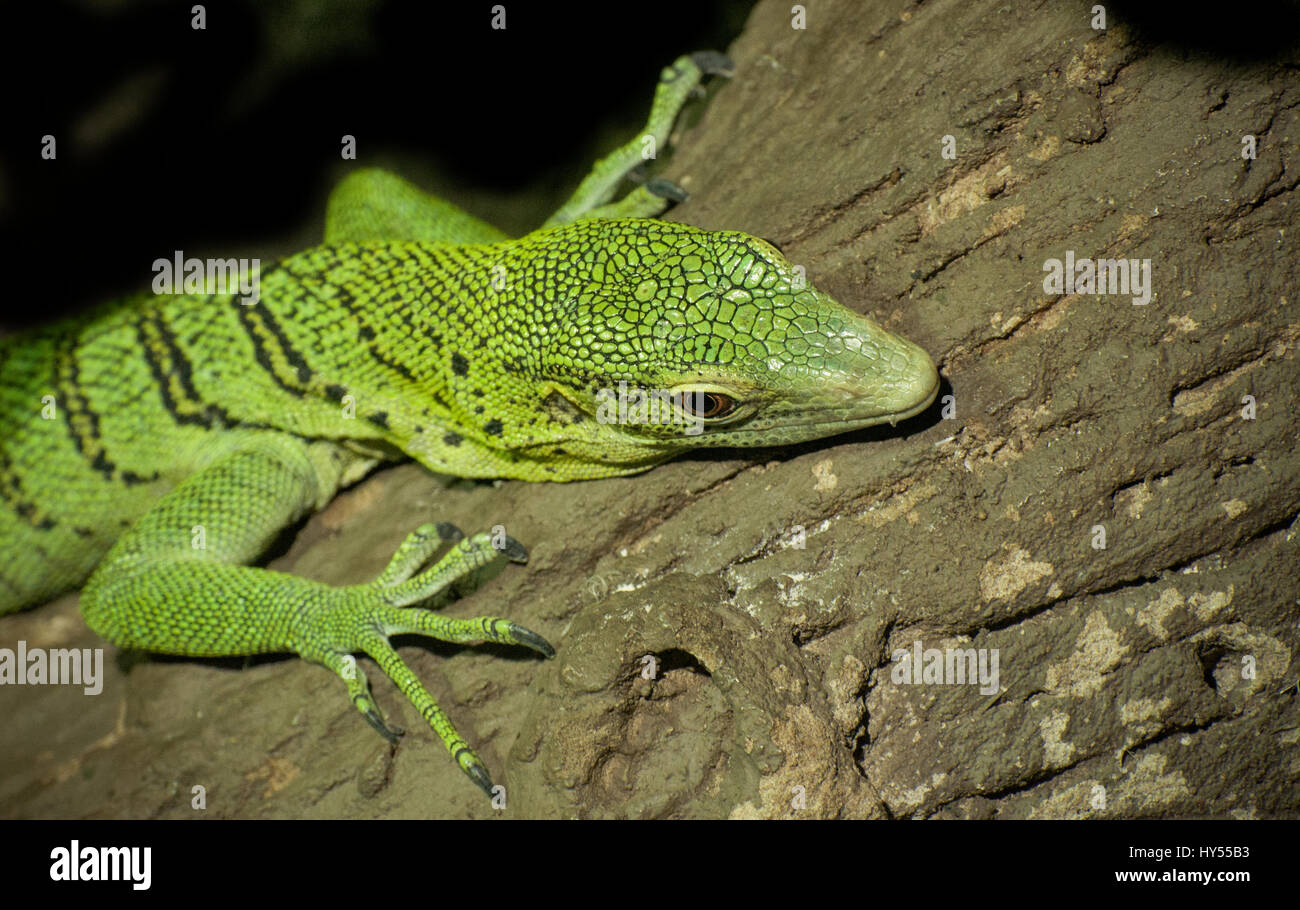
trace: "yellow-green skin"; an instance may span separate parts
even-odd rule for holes
[[[659,181],[607,205],[620,178],[640,160],[640,137],[597,164],[575,195],[543,228],[516,240],[383,171],[355,172],[331,196],[325,243],[261,270],[259,302],[249,307],[232,295],[140,296],[74,320],[0,342],[0,613],[43,602],[84,582],[81,611],[93,630],[120,646],[196,657],[293,651],[340,674],[357,709],[391,740],[352,653],[369,654],[413,702],[475,783],[492,794],[488,771],[387,641],[390,634],[417,633],[455,642],[490,640],[555,653],[545,639],[503,618],[453,620],[413,607],[493,558],[527,559],[519,543],[430,524],[413,531],[376,582],[341,589],[250,566],[282,530],[382,461],[410,457],[439,474],[565,481],[639,472],[692,446],[777,446],[917,414],[933,400],[939,379],[927,354],[814,290],[770,244],[736,232],[710,232],[653,219],[679,191]],[[653,424],[601,420],[598,394],[622,382],[633,388],[726,395],[735,408],[717,418]],[[679,108],[704,73],[725,70],[725,57],[706,53],[681,58],[663,73],[647,131],[661,144]],[[441,561],[425,566],[445,541],[454,544]]]

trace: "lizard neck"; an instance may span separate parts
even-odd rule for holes
[[[239,317],[254,326],[249,335],[266,337],[268,349],[279,343],[283,352],[258,355],[282,363],[272,379],[301,393],[311,406],[285,412],[294,433],[394,447],[433,470],[470,477],[532,476],[528,457],[515,454],[512,447],[525,442],[528,420],[538,420],[537,405],[541,397],[539,339],[547,332],[555,288],[530,294],[510,284],[529,269],[508,244],[450,245],[405,242],[318,247],[283,261],[262,274],[261,303]]]

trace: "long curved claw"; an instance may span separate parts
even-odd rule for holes
[[[464,771],[477,786],[490,798],[494,798],[493,785],[491,778],[486,768],[472,753],[470,759],[461,766]]]
[[[528,560],[528,554],[526,549],[518,540],[508,536],[505,539],[505,545],[501,551],[507,558],[511,562],[519,564],[526,564]]]
[[[445,542],[456,543],[465,538],[464,532],[457,526],[449,522],[437,522],[436,529],[440,539]]]
[[[375,708],[363,709],[363,715],[373,728],[392,745],[397,746],[404,731],[402,727],[388,727]]]
[[[509,626],[509,634],[515,643],[525,646],[540,653],[548,659],[554,658],[556,653],[554,648],[545,638],[526,628],[511,622]]]
[[[676,184],[663,178],[655,177],[648,180],[644,185],[647,191],[656,196],[678,204],[686,201],[688,197],[686,191]]]
[[[734,63],[729,56],[724,53],[713,50],[705,50],[691,53],[690,58],[703,73],[710,75],[719,75],[730,78],[734,73]]]

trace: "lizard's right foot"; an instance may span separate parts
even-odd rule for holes
[[[451,619],[431,611],[407,606],[426,600],[500,555],[520,564],[528,559],[523,546],[507,536],[494,545],[493,535],[483,533],[467,538],[451,524],[427,525],[416,530],[400,545],[384,571],[370,584],[332,589],[326,602],[302,614],[298,650],[303,657],[328,666],[344,680],[351,700],[367,721],[392,744],[403,731],[387,726],[371,695],[369,685],[351,652],[363,651],[378,663],[438,735],[459,766],[482,789],[492,797],[492,782],[484,764],[458,732],[435,700],[388,642],[391,635],[410,633],[456,643],[484,641],[528,647],[548,658],[556,656],[553,646],[539,634],[503,618],[486,616],[469,619]],[[445,541],[455,541],[451,550],[429,569],[418,571]]]

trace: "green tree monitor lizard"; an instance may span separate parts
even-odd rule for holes
[[[255,305],[234,294],[144,294],[0,342],[0,614],[45,601],[82,583],[81,612],[91,629],[118,646],[199,658],[290,651],[336,672],[365,720],[394,742],[352,654],[368,654],[411,701],[471,779],[491,795],[488,770],[387,640],[408,632],[448,641],[514,643],[553,657],[545,638],[504,618],[449,619],[417,605],[494,558],[527,559],[518,542],[429,523],[413,531],[371,583],[337,588],[252,565],[280,532],[380,463],[408,456],[435,472],[469,478],[569,481],[637,473],[690,448],[769,446],[815,439],[918,414],[935,399],[939,378],[928,354],[819,292],[770,244],[738,232],[705,230],[655,219],[681,192],[665,181],[649,181],[612,203],[619,181],[643,159],[640,136],[598,162],[567,203],[539,229],[516,240],[382,170],[357,170],[334,190],[327,209],[325,243],[261,269]],[[706,51],[682,57],[661,74],[645,133],[661,146],[689,94],[706,74],[730,72],[726,56]],[[602,394],[621,385],[661,392],[678,419],[657,422],[602,419]]]

